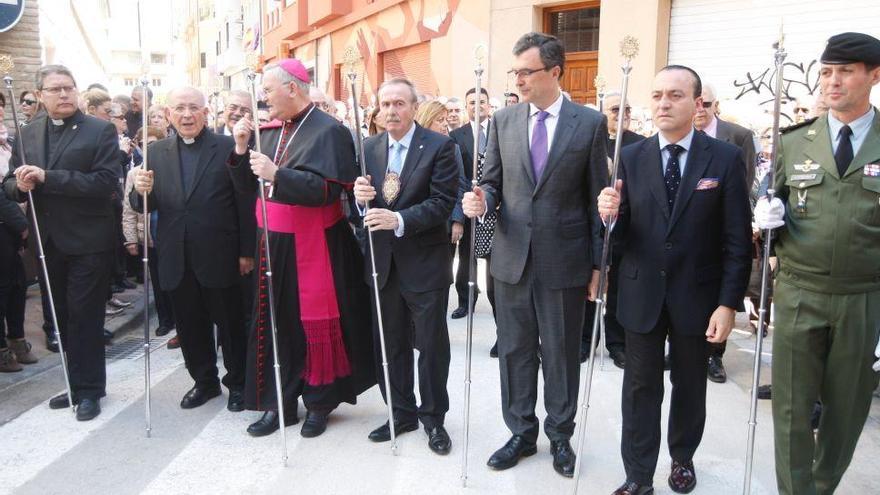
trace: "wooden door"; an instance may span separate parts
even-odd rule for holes
[[[582,104],[591,103],[595,104],[597,96],[594,82],[598,72],[598,56],[597,52],[588,52],[579,54],[566,54],[565,70],[560,82],[563,90],[569,93],[573,101]]]

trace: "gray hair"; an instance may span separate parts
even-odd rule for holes
[[[45,78],[51,75],[55,74],[67,76],[73,81],[75,87],[77,86],[76,81],[71,71],[66,66],[55,64],[50,65],[46,65],[39,68],[36,74],[35,83],[37,90],[42,90]]]
[[[407,79],[401,77],[397,77],[386,81],[382,83],[378,89],[379,94],[386,87],[392,85],[403,85],[409,88],[412,95],[411,102],[414,103],[419,103],[419,96],[417,91],[413,83]]]
[[[250,104],[251,95],[248,91],[240,90],[230,90],[228,93],[228,97],[234,97],[245,98]]]
[[[264,68],[263,75],[270,75],[278,79],[283,84],[294,82],[301,92],[308,95],[310,84],[300,79],[286,71],[277,63],[270,63]]]

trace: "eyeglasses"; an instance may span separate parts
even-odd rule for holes
[[[615,114],[613,115],[618,115],[620,110],[620,106],[614,106],[609,109],[611,113]],[[629,115],[630,113],[631,115],[631,107],[627,106],[625,109],[625,114]]]
[[[51,87],[43,88],[42,91],[49,94],[54,95],[58,95],[63,92],[66,94],[70,94],[76,91],[76,87],[72,86],[60,86],[58,87]]]
[[[508,71],[508,75],[512,75],[516,78],[525,77],[529,76],[537,72],[546,71],[550,69],[543,67],[536,69],[512,69]]]
[[[20,104],[25,105],[31,106],[37,104],[37,100],[31,99],[22,99]]]
[[[226,110],[231,113],[239,112],[240,111],[243,113],[250,113],[251,109],[249,107],[237,105],[235,104],[230,104],[226,106]]]
[[[795,107],[793,110],[794,113],[809,113],[809,109],[808,108],[800,107]]]
[[[705,101],[705,99],[702,103],[702,107],[705,109],[707,109],[711,108],[714,104],[716,102],[712,101]]]

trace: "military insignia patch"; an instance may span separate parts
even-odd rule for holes
[[[877,163],[873,164],[868,164],[864,166],[863,171],[864,176],[871,177],[880,177],[880,164]]]
[[[804,163],[798,164],[794,164],[793,167],[796,171],[805,172],[809,172],[817,170],[821,167],[819,163],[814,163],[808,159]]]
[[[791,176],[791,180],[794,181],[799,181],[814,180],[817,178],[817,174],[813,173],[811,174],[794,174]]]

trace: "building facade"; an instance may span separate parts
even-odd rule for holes
[[[25,90],[33,88],[35,74],[41,63],[39,8],[38,0],[26,1],[24,11],[18,22],[10,29],[0,34],[0,56],[8,56],[11,60],[13,65],[9,74],[14,80],[14,91],[17,105],[20,93]],[[11,128],[13,123],[12,112],[7,108],[5,115],[5,124]],[[4,84],[1,89],[8,100],[8,95]],[[7,75],[3,73],[0,78]]]

